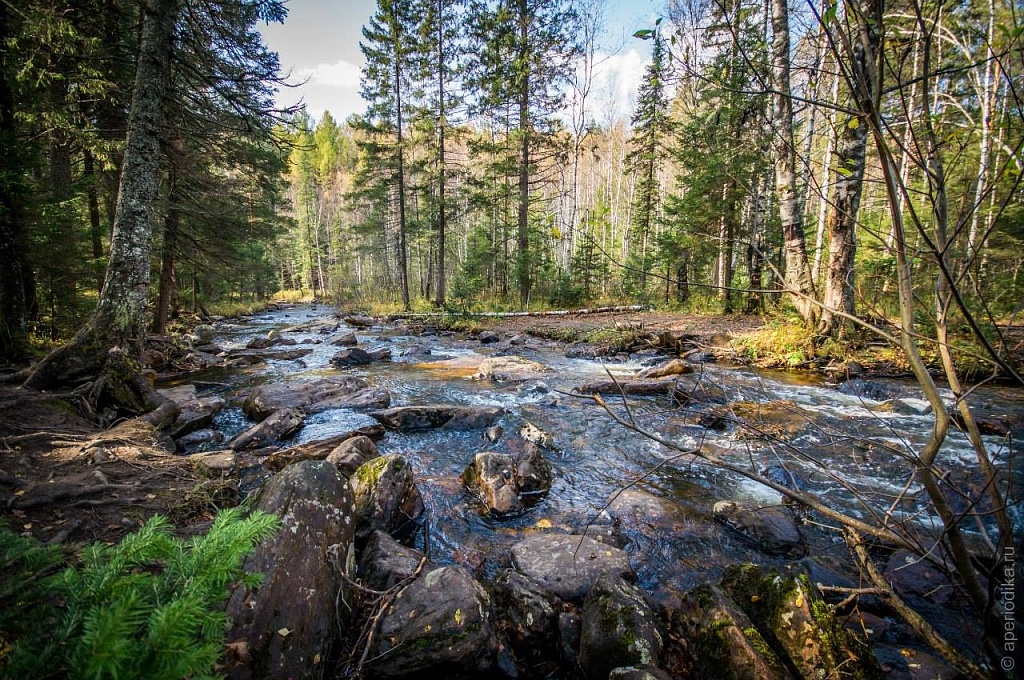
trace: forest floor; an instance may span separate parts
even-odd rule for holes
[[[65,395],[43,394],[9,386],[0,386],[0,521],[22,535],[32,535],[44,543],[116,541],[158,513],[170,518],[184,536],[206,530],[218,508],[238,503],[237,482],[197,464],[193,459],[174,453],[173,442],[139,420],[127,420],[110,429],[100,429],[79,413],[78,401]],[[706,316],[657,312],[622,312],[548,316],[475,317],[472,328],[529,334],[567,342],[621,343],[625,336],[635,343],[637,338],[661,338],[657,345],[665,349],[667,340],[677,342],[685,349],[705,349],[730,359],[738,356],[729,346],[781,322],[753,315]],[[1019,366],[1024,358],[1024,328],[1016,327],[1007,334]],[[862,353],[856,356],[871,367],[884,372],[885,366]]]

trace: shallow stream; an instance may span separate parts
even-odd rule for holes
[[[581,532],[590,525],[609,526],[628,540],[626,549],[644,587],[670,582],[685,587],[716,577],[724,566],[740,561],[770,562],[781,559],[762,554],[751,541],[710,518],[713,506],[718,500],[744,499],[763,504],[779,504],[779,493],[647,439],[614,422],[592,399],[569,395],[579,385],[613,376],[625,378],[667,356],[633,355],[615,363],[565,358],[565,345],[531,338],[485,345],[475,338],[417,330],[400,324],[359,329],[340,324],[339,332],[355,331],[361,347],[390,346],[393,359],[358,368],[334,369],[327,362],[340,348],[322,342],[327,336],[286,329],[315,320],[339,321],[328,306],[305,306],[262,314],[243,321],[218,323],[215,343],[228,350],[276,329],[314,351],[298,361],[271,361],[244,369],[213,369],[189,376],[203,395],[215,393],[241,404],[237,396],[260,383],[311,379],[345,372],[390,390],[393,406],[446,403],[502,406],[503,436],[491,444],[480,431],[389,432],[378,444],[381,453],[403,453],[413,465],[427,510],[418,542],[436,564],[464,563],[490,574],[507,565],[510,546],[531,531]],[[693,374],[680,377],[680,386],[695,397],[689,405],[672,404],[667,396],[630,398],[628,413],[620,397],[605,398],[614,410],[686,450],[700,445],[732,461],[821,496],[827,502],[864,518],[869,511],[855,499],[859,493],[883,511],[900,495],[893,511],[925,525],[932,522],[905,454],[919,449],[930,433],[932,417],[916,411],[922,394],[911,382],[878,379],[840,389],[815,375],[761,371],[703,362]],[[553,435],[556,451],[545,452],[556,473],[549,495],[518,517],[499,519],[488,515],[458,478],[479,450],[521,452],[523,444],[517,433],[524,420]],[[473,378],[481,359],[498,353],[521,355],[553,369],[543,380],[501,385]],[[337,409],[309,416],[293,444],[325,438],[376,422],[363,412]],[[985,387],[971,396],[978,412],[1020,423],[1024,397],[1020,390]],[[970,478],[977,463],[965,437],[953,432],[940,454],[941,463],[956,479]],[[997,465],[1007,466],[1020,455],[1019,444],[1006,436],[987,436],[984,441]],[[230,437],[250,426],[238,406],[228,406],[218,416],[214,426]],[[807,523],[800,528],[814,555],[829,552],[835,534]]]

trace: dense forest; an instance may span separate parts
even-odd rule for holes
[[[227,300],[263,299],[278,290],[299,290],[335,300],[413,305],[543,307],[625,300],[718,312],[762,312],[786,298],[825,335],[842,334],[855,315],[875,319],[898,316],[901,285],[920,314],[1013,318],[1021,297],[1021,31],[1014,3],[882,3],[671,2],[662,19],[634,34],[653,46],[630,118],[621,102],[594,117],[594,74],[605,54],[599,42],[606,15],[601,2],[382,0],[363,33],[365,113],[345,121],[274,109],[273,94],[281,84],[276,55],[266,50],[257,31],[260,22],[284,20],[280,2],[177,2],[161,116],[150,264],[153,328],[159,332],[176,313]],[[2,9],[3,281],[3,354],[18,354],[29,336],[66,340],[94,308],[109,256],[144,11],[137,2],[30,2]],[[941,302],[928,302],[939,281]]]
[[[825,494],[804,493],[698,443],[691,451],[618,417],[596,393],[593,401],[639,435],[770,488],[840,530],[870,588],[848,591],[882,597],[916,632],[968,677],[997,677],[1001,628],[998,576],[1013,584],[1013,550],[1020,528],[1013,456],[996,459],[967,400],[975,382],[994,376],[1020,386],[1018,343],[1024,286],[1024,22],[1012,0],[821,0],[669,0],[661,18],[629,30],[651,50],[634,102],[597,101],[608,7],[603,0],[380,0],[363,31],[362,113],[343,121],[275,103],[288,78],[258,29],[287,18],[284,0],[0,0],[0,383],[14,384],[5,405],[57,394],[85,415],[106,423],[131,415],[155,430],[169,427],[182,411],[144,368],[147,342],[178,342],[167,334],[175,318],[206,319],[280,296],[323,300],[379,314],[402,311],[536,310],[624,302],[688,312],[776,315],[845,377],[852,373],[845,350],[883,345],[919,391],[927,433],[916,439],[895,430],[887,456],[906,469],[907,486],[862,502],[863,511],[836,511]],[[938,555],[985,628],[984,669],[944,643],[875,570],[863,539],[880,539],[920,556]],[[977,475],[958,479],[945,470],[939,452],[955,429],[964,433],[960,460]],[[934,532],[925,541],[898,511],[907,496],[923,498]],[[835,449],[850,449],[856,437],[832,436]],[[1008,425],[1000,452],[1011,451]]]

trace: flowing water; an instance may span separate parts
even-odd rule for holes
[[[410,334],[403,326],[354,329],[361,347],[390,346],[393,360],[336,371],[327,361],[339,350],[308,331],[287,332],[286,328],[317,319],[333,321],[329,307],[310,306],[266,313],[242,322],[219,323],[216,343],[229,350],[278,328],[313,352],[299,361],[272,361],[245,369],[217,369],[189,376],[204,394],[239,395],[260,383],[311,379],[345,372],[390,390],[393,406],[446,403],[502,406],[504,435],[493,444],[478,431],[389,432],[378,444],[381,453],[401,453],[412,463],[427,510],[418,543],[436,564],[467,563],[491,574],[507,564],[510,546],[534,531],[580,532],[595,524],[627,539],[626,549],[643,585],[650,587],[670,581],[685,586],[714,577],[726,565],[740,561],[772,562],[753,543],[709,518],[718,500],[739,499],[778,505],[780,494],[741,476],[719,470],[684,452],[700,445],[739,466],[755,469],[780,482],[810,491],[850,513],[866,518],[870,512],[857,498],[926,526],[933,521],[906,456],[926,442],[933,419],[913,413],[921,396],[912,384],[893,380],[849,385],[843,391],[815,376],[757,371],[741,367],[701,364],[695,374],[681,377],[680,386],[697,398],[687,406],[672,403],[666,398],[630,398],[628,411],[617,396],[605,399],[614,411],[679,447],[669,448],[615,423],[593,400],[569,395],[574,388],[591,381],[630,376],[642,367],[666,357],[632,356],[620,363],[567,359],[560,344],[531,339],[523,346],[491,345],[449,334]],[[524,446],[517,433],[524,419],[552,435],[557,450],[546,452],[556,477],[550,493],[521,516],[500,519],[488,515],[458,478],[478,451],[520,452]],[[524,355],[553,369],[543,380],[504,385],[472,378],[481,359],[497,353]],[[363,412],[337,409],[309,416],[293,444],[325,438],[375,422]],[[1020,420],[1024,397],[1018,389],[983,389],[970,398],[980,412]],[[971,480],[975,456],[964,436],[952,434],[939,456],[954,478]],[[984,441],[995,463],[1007,467],[1020,452],[1007,437],[987,436]],[[220,412],[214,425],[229,437],[250,426],[236,405]],[[830,551],[835,535],[809,524],[800,528],[815,555]],[[716,425],[709,414],[726,414]]]

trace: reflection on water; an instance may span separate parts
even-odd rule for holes
[[[567,394],[586,382],[630,375],[641,366],[638,361],[614,364],[567,359],[558,345],[538,340],[502,350],[541,362],[553,370],[546,378],[517,385],[474,380],[480,360],[499,351],[493,346],[451,336],[405,336],[400,329],[349,329],[342,324],[340,331],[355,331],[362,347],[387,345],[394,360],[345,370],[391,392],[393,406],[438,403],[502,406],[504,437],[492,444],[478,432],[435,431],[388,435],[378,444],[382,453],[402,453],[412,462],[427,509],[425,526],[417,541],[437,564],[464,563],[491,573],[507,564],[510,545],[532,531],[580,532],[602,526],[621,535],[644,585],[671,580],[687,585],[708,578],[727,564],[742,560],[767,561],[751,544],[707,519],[716,500],[744,498],[768,505],[781,502],[777,492],[642,437],[615,423],[590,399]],[[881,381],[882,400],[844,393],[814,377],[705,364],[696,374],[682,377],[679,384],[697,399],[684,408],[659,398],[605,398],[612,409],[685,451],[700,446],[729,460],[814,492],[862,517],[870,507],[895,507],[898,513],[919,513],[918,488],[906,456],[927,441],[932,423],[931,416],[900,413],[890,396],[921,397],[910,382]],[[308,379],[340,374],[327,363],[339,349],[306,330],[288,333],[287,327],[318,319],[332,320],[326,307],[263,314],[247,323],[223,324],[216,342],[225,348],[238,348],[276,328],[314,351],[299,361],[273,361],[244,369],[213,369],[189,376],[203,394],[218,393],[232,404],[218,415],[214,425],[230,438],[250,425],[241,413],[240,400],[255,384]],[[497,519],[484,513],[457,478],[479,450],[519,452],[523,444],[516,434],[524,419],[553,435],[557,452],[547,454],[556,474],[552,493],[520,517]],[[375,422],[363,413],[338,409],[309,416],[295,443],[321,439]],[[971,397],[982,412],[1019,414],[1024,406],[1020,391],[986,388]],[[965,437],[954,432],[940,454],[940,462],[962,477],[973,473],[973,453]],[[985,437],[991,457],[1004,464],[1017,452],[1005,438]],[[806,526],[802,530],[815,551],[829,549],[833,537]]]

